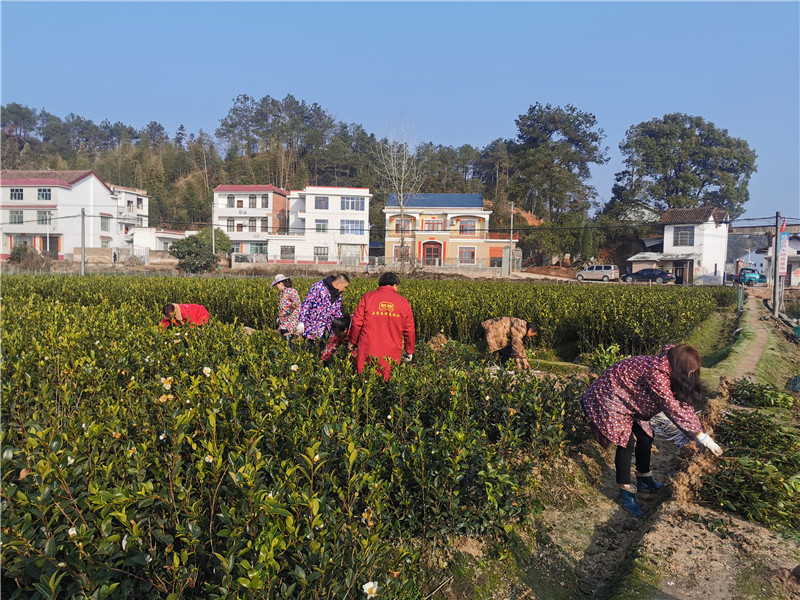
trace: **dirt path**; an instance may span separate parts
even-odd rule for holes
[[[760,314],[766,315],[767,314],[760,299],[753,294],[748,294],[746,301],[746,309],[745,318],[755,333],[755,337],[750,344],[747,352],[742,358],[734,371],[742,376],[751,378],[755,376],[755,371],[758,363],[769,340],[769,335],[767,330],[768,326],[764,321],[759,318]]]

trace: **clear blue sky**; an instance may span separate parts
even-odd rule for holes
[[[288,94],[321,106],[341,121],[360,124],[380,137],[404,124],[412,141],[481,148],[494,139],[515,137],[515,119],[533,104],[571,105],[596,116],[612,161],[591,171],[601,201],[609,200],[614,173],[622,168],[618,146],[629,126],[674,112],[699,116],[747,142],[758,153],[757,172],[750,181],[751,198],[744,217],[800,216],[800,2],[398,2],[168,2],[1,2],[2,23],[2,103],[17,102],[64,118],[71,112],[99,123],[105,119],[139,127],[156,120],[172,135],[181,123],[190,132],[214,132],[239,94],[282,99]]]

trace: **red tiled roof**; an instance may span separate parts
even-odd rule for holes
[[[217,192],[271,192],[286,196],[288,195],[288,192],[280,188],[270,185],[219,185],[212,191]]]
[[[105,187],[111,189],[93,170],[4,170],[0,172],[0,185],[4,186],[17,185],[56,185],[64,187],[70,187],[89,176],[94,175]]]
[[[717,224],[723,221],[727,220],[728,215],[726,211],[708,206],[707,207],[685,208],[679,208],[669,209],[662,215],[657,223],[661,225],[680,224],[698,224],[707,222],[712,217]]]

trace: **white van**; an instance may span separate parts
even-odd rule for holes
[[[602,264],[589,266],[578,272],[576,278],[580,281],[585,279],[588,280],[600,280],[604,281],[615,280],[619,280],[620,274],[618,267],[615,265],[610,265]]]

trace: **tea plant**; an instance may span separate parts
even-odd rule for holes
[[[766,384],[757,384],[745,378],[734,380],[734,385],[731,391],[731,399],[734,403],[757,407],[774,407],[791,408],[798,403],[798,399],[793,395],[789,393],[780,391],[773,386]]]

